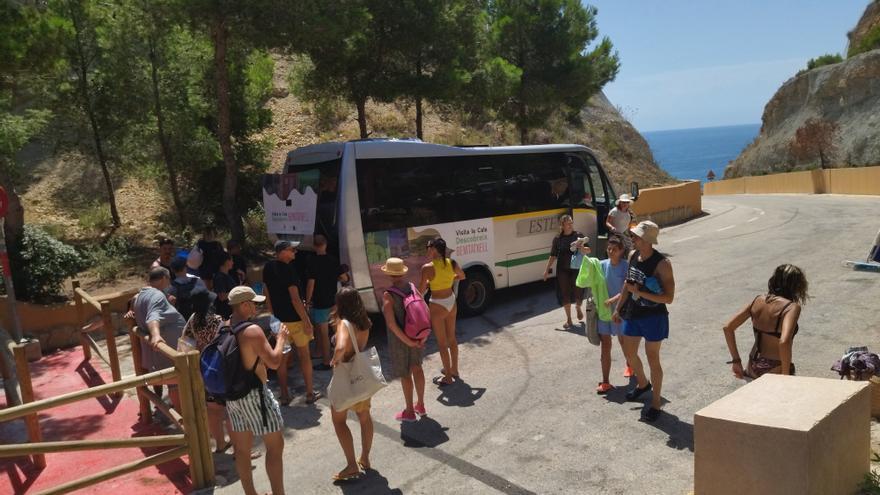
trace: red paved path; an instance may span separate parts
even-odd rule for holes
[[[39,416],[44,441],[87,439],[117,439],[168,433],[155,424],[143,428],[138,422],[138,402],[126,396],[120,400],[114,401],[105,396],[47,410]],[[168,449],[168,447],[153,449],[114,449],[51,454],[46,454],[47,467],[41,472],[34,467],[27,458],[0,458],[0,493],[33,493]],[[83,363],[81,349],[72,349],[45,356],[39,361],[30,365],[37,400],[112,381],[99,358],[93,357],[91,363]],[[125,495],[148,493],[152,495],[172,494],[191,491],[187,457],[157,466],[148,468],[106,481],[81,491],[82,493],[119,495],[120,488],[125,488]],[[0,424],[0,443],[27,443],[23,419]],[[0,393],[0,408],[6,406],[5,397]]]

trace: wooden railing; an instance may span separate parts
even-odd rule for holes
[[[189,469],[193,487],[197,489],[214,485],[214,468],[207,427],[207,413],[204,384],[201,377],[198,351],[182,353],[161,342],[155,350],[173,362],[173,367],[150,372],[144,371],[141,344],[147,340],[131,323],[129,333],[135,376],[120,377],[118,355],[108,305],[91,297],[75,283],[74,287],[77,309],[80,314],[83,301],[101,309],[103,327],[107,336],[108,364],[113,372],[113,382],[35,401],[30,372],[24,346],[12,342],[8,344],[14,356],[21,392],[22,405],[0,410],[0,423],[25,418],[29,443],[0,445],[0,457],[32,456],[32,461],[39,469],[46,466],[46,453],[123,448],[141,448],[172,447],[165,451],[57,486],[43,492],[45,494],[60,494],[87,487],[112,478],[179,458],[185,455],[189,457]],[[133,438],[98,440],[80,440],[43,442],[37,414],[48,409],[108,395],[120,395],[127,389],[136,389],[139,402],[140,422],[151,423],[150,403],[154,404],[159,412],[168,418],[178,434]],[[147,387],[170,382],[177,383],[180,400],[180,410],[170,407]],[[83,340],[83,354],[87,361],[91,356],[91,347],[94,343],[86,330]]]
[[[74,299],[80,332],[80,341],[82,346],[84,358],[88,362],[91,358],[91,346],[95,349],[110,368],[114,383],[121,378],[117,347],[115,338],[116,332],[113,327],[109,301],[98,301],[81,288],[78,280],[73,280]],[[101,356],[97,344],[89,333],[103,329],[108,353],[107,359]],[[90,304],[98,310],[101,317],[100,321],[93,324],[87,324],[85,320],[84,302]]]

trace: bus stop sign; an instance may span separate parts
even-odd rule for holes
[[[0,186],[0,217],[4,217],[8,210],[8,197],[6,192],[4,188]]]

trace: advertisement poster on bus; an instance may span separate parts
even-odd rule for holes
[[[367,256],[374,287],[377,291],[377,296],[381,296],[381,290],[388,287],[392,281],[380,269],[389,256],[402,258],[408,268],[407,279],[418,284],[421,266],[428,262],[426,251],[428,241],[441,236],[445,241],[450,252],[446,255],[463,267],[478,261],[491,267],[494,256],[494,244],[493,221],[490,217],[468,221],[413,227],[366,233],[365,240]]]
[[[319,180],[319,170],[310,170],[304,172],[285,174],[265,174],[262,182],[265,217],[268,234],[298,234],[309,235],[314,232],[317,204],[317,191]]]

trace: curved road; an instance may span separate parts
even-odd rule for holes
[[[622,355],[616,344],[613,351],[612,384],[622,387],[603,398],[593,392],[599,377],[598,348],[590,345],[581,332],[560,331],[563,318],[549,284],[537,283],[501,292],[485,316],[460,320],[461,370],[465,382],[442,392],[429,383],[426,396],[429,417],[402,427],[393,420],[393,414],[402,408],[402,395],[396,381],[372,399],[376,431],[371,460],[377,470],[358,483],[342,488],[329,484],[330,476],[345,465],[324,399],[316,409],[304,406],[300,392],[292,408],[284,408],[288,428],[285,452],[285,482],[290,493],[609,493],[687,494],[693,487],[693,413],[743,384],[730,375],[721,324],[756,295],[766,290],[766,282],[777,264],[790,262],[806,270],[812,298],[804,308],[793,350],[799,374],[835,378],[829,367],[851,344],[880,349],[876,312],[880,291],[880,273],[855,272],[842,266],[843,259],[864,260],[880,226],[880,198],[830,195],[745,195],[703,197],[704,216],[661,231],[659,249],[672,258],[677,286],[676,301],[670,306],[671,338],[663,346],[665,414],[654,425],[638,422],[642,404],[623,401]],[[235,477],[230,457],[217,456],[219,473],[231,482]],[[753,341],[747,322],[738,333],[741,354],[746,355]],[[433,351],[426,358],[426,374],[433,377],[441,366]],[[259,489],[268,489],[261,459],[255,473]],[[234,483],[215,492],[238,493],[241,485]],[[328,383],[329,373],[317,373],[318,383]],[[349,420],[359,446],[357,422]]]

